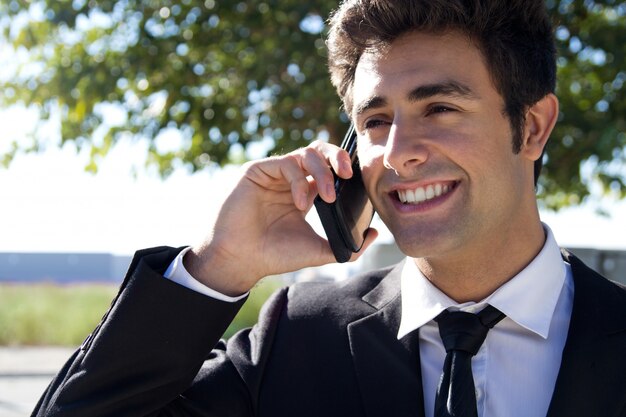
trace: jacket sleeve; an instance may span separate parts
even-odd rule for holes
[[[170,248],[156,248],[136,253],[119,293],[97,328],[67,362],[43,395],[33,413],[32,417],[88,416],[92,417],[109,416],[251,416],[252,403],[249,383],[245,382],[230,358],[225,345],[220,338],[244,302],[228,303],[204,296],[164,278],[162,274],[178,252]],[[255,349],[248,344],[250,339],[241,335],[242,349],[248,352]]]

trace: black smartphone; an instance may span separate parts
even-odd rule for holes
[[[319,195],[315,199],[314,203],[331,248],[337,261],[341,263],[348,261],[353,253],[357,252],[362,248],[366,235],[374,214],[374,208],[367,195],[362,179],[361,172],[356,152],[357,136],[353,125],[351,125],[341,145],[343,149],[347,150],[351,158],[353,174],[352,178],[346,179],[339,178],[334,172],[336,199],[333,203],[328,203],[322,200]]]

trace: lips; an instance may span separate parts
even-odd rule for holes
[[[444,195],[453,190],[456,185],[456,182],[439,182],[417,187],[412,189],[396,190],[399,201],[405,204],[419,204],[436,198]]]

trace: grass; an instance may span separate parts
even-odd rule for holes
[[[117,291],[117,286],[94,284],[66,285],[42,284],[14,285],[10,284],[0,284],[0,345],[11,346],[43,345],[58,346],[78,346],[96,326],[108,308]],[[257,321],[259,309],[270,294],[281,285],[280,280],[268,278],[256,287],[243,307],[225,334],[227,338],[243,327],[249,327]]]
[[[82,285],[58,286],[51,284],[36,284],[32,285],[0,285],[0,345],[63,345],[67,346],[80,344],[100,320],[116,293],[116,288],[112,286],[100,285]]]

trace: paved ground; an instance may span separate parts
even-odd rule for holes
[[[28,417],[40,396],[43,392],[52,378],[71,354],[74,349],[51,347],[0,347],[0,417]]]

